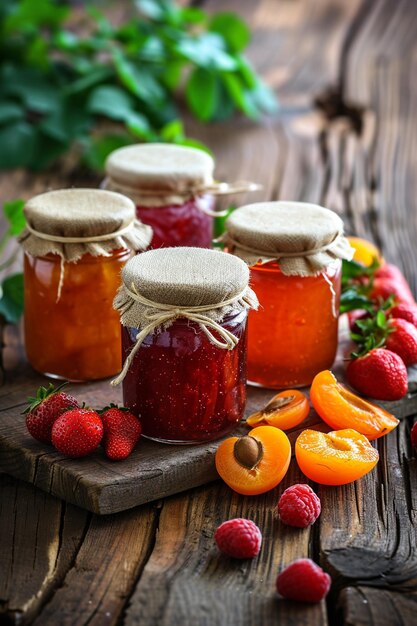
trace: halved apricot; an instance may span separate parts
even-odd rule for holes
[[[318,431],[306,429],[297,438],[295,448],[297,462],[302,472],[309,478],[315,482],[326,485],[343,485],[354,481],[368,473],[378,463],[379,455],[377,450],[373,448],[366,437],[352,429],[347,429],[323,433]]]
[[[246,421],[246,424],[251,427],[263,424],[267,424],[279,428],[283,430],[287,430],[300,424],[309,415],[310,406],[307,397],[301,391],[289,389],[281,392],[274,396],[270,402],[261,410],[249,416]]]
[[[351,236],[347,238],[350,244],[355,251],[354,253],[353,260],[365,266],[370,266],[376,258],[380,263],[383,259],[381,253],[377,247],[371,242],[365,239],[358,237]]]
[[[278,485],[285,475],[288,469],[291,457],[291,448],[289,440],[284,432],[272,426],[259,426],[251,431],[244,437],[231,437],[222,442],[216,452],[215,461],[217,470],[222,479],[235,491],[243,495],[254,495],[266,492]]]
[[[351,428],[366,436],[370,441],[387,434],[399,424],[399,420],[390,413],[378,406],[361,398],[339,383],[330,370],[325,370],[316,375],[312,383],[310,393],[311,401],[316,411],[325,422],[335,430]]]

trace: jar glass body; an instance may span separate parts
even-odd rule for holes
[[[137,205],[137,216],[142,222],[151,226],[153,230],[153,237],[149,248],[174,247],[182,246],[210,248],[212,244],[213,230],[213,217],[204,212],[204,210],[214,211],[214,198],[211,194],[192,198],[181,204],[152,207]]]
[[[85,255],[76,262],[63,262],[63,283],[59,301],[58,292],[61,273],[61,258],[54,253],[43,257],[34,257],[26,252],[24,261],[25,309],[24,319],[26,356],[34,369],[46,375],[78,382],[106,378],[119,372],[121,367],[120,341],[121,335],[119,315],[113,308],[112,303],[120,282],[120,270],[132,253],[127,248],[113,251],[109,257]]]
[[[246,328],[247,312],[243,311],[225,318],[220,324],[232,332],[240,340],[233,350],[221,349],[212,344],[197,323],[181,318],[165,329],[147,336],[140,347],[123,382],[123,403],[142,421],[142,432],[144,436],[161,442],[183,444],[197,443],[216,439],[232,430],[243,416],[246,399],[246,355],[247,341]],[[124,357],[128,354],[133,346],[139,331],[135,328],[122,328]]]
[[[280,270],[276,261],[263,264],[257,264],[251,268],[251,286],[259,298],[259,310],[249,312],[248,337],[248,382],[269,388],[285,388],[309,385],[317,373],[332,366],[337,351],[338,335],[338,319],[341,283],[341,262],[337,261],[320,274],[312,277],[286,276]]]

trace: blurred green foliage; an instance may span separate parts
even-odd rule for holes
[[[35,170],[45,169],[76,142],[81,146],[84,162],[94,169],[101,169],[108,153],[119,146],[140,141],[167,141],[203,147],[198,142],[186,138],[176,103],[176,96],[183,91],[188,110],[201,121],[225,120],[238,111],[253,119],[276,108],[275,97],[257,75],[243,54],[250,38],[248,27],[239,17],[231,13],[220,13],[210,16],[199,8],[178,6],[170,0],[132,0],[132,18],[116,27],[89,2],[86,6],[83,27],[72,31],[68,4],[52,0],[0,0],[0,55],[3,61],[0,71],[0,168],[7,169],[22,166]],[[94,131],[103,119],[120,123],[120,131],[105,135]]]

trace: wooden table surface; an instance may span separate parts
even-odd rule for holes
[[[404,420],[394,432],[377,443],[381,458],[376,470],[358,482],[340,488],[317,487],[323,505],[320,520],[311,529],[301,531],[282,526],[272,515],[279,493],[290,484],[306,481],[294,462],[280,488],[259,497],[239,497],[220,482],[114,515],[98,517],[5,475],[0,475],[0,624],[73,625],[210,626],[417,625],[417,462],[408,442],[411,420]],[[277,117],[256,125],[245,120],[205,127],[190,122],[188,133],[205,141],[215,151],[218,179],[252,179],[264,184],[263,192],[238,200],[295,199],[320,203],[343,215],[348,233],[371,238],[380,246],[386,259],[400,265],[417,294],[417,80],[417,8],[414,0],[210,0],[208,10],[235,10],[245,16],[254,31],[249,53],[252,62],[279,94],[282,109]],[[277,572],[292,560],[308,556],[321,564],[332,575],[333,585],[327,603],[304,606],[278,599],[273,590]],[[218,523],[236,516],[250,517],[263,529],[264,543],[259,559],[238,563],[219,557],[212,538]],[[36,176],[20,171],[0,177],[0,199],[31,196],[48,188],[76,185],[96,186],[98,180],[87,176],[68,163],[56,171]],[[26,365],[16,331],[9,327],[4,351],[8,382],[0,391],[12,407],[18,403],[16,393],[34,377]]]

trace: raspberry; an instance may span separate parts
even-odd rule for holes
[[[417,449],[417,421],[416,421],[413,426],[411,430],[411,441],[413,446],[416,451]]]
[[[326,596],[330,588],[331,582],[330,576],[326,573],[315,563],[310,559],[300,559],[295,561],[283,570],[277,577],[276,586],[278,593],[285,598],[305,602],[319,602]]]
[[[279,516],[282,522],[288,525],[297,527],[304,528],[314,523],[320,514],[321,510],[321,505],[320,500],[308,484],[296,484],[286,489],[280,497],[277,508]]]
[[[255,523],[249,520],[241,518],[236,518],[222,523],[217,529],[214,536],[215,540],[220,551],[231,557],[240,559],[253,558],[259,553],[262,541],[262,535],[260,530]]]

